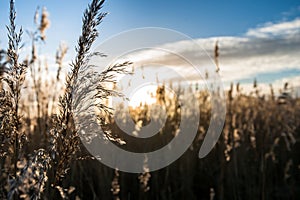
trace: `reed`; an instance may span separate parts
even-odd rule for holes
[[[271,85],[269,94],[263,94],[259,89],[259,83],[254,79],[252,93],[245,94],[241,84],[232,84],[227,92],[226,102],[228,110],[224,127],[219,141],[208,156],[199,161],[198,153],[210,123],[212,115],[209,91],[199,90],[199,83],[186,88],[170,83],[169,88],[177,90],[180,95],[175,99],[166,92],[167,84],[162,84],[157,88],[156,103],[163,106],[167,113],[166,123],[159,133],[145,143],[126,134],[116,124],[114,117],[125,123],[132,119],[138,124],[143,125],[160,120],[158,108],[147,105],[131,108],[129,114],[120,109],[115,112],[105,103],[111,95],[123,97],[115,87],[118,74],[131,74],[131,62],[117,63],[107,67],[101,74],[95,74],[88,63],[93,56],[106,56],[101,52],[91,53],[91,48],[99,34],[97,28],[107,14],[101,11],[105,0],[93,0],[83,14],[82,30],[76,48],[76,55],[71,64],[69,72],[64,78],[64,60],[69,48],[61,44],[55,56],[57,71],[51,80],[45,80],[42,74],[48,70],[47,61],[41,59],[38,50],[46,45],[46,31],[50,24],[46,9],[37,9],[35,16],[36,30],[28,35],[32,38],[31,47],[25,60],[21,59],[20,50],[22,46],[22,30],[16,28],[16,13],[14,1],[10,0],[9,22],[8,29],[8,49],[0,51],[0,143],[0,199],[250,199],[297,199],[300,195],[299,159],[300,145],[300,99],[292,95],[291,83],[284,84],[278,96]],[[101,114],[97,122],[106,130],[104,136],[122,149],[140,152],[145,152],[155,150],[169,144],[178,131],[181,117],[194,118],[193,112],[183,113],[180,107],[179,99],[188,97],[192,91],[196,95],[196,99],[201,113],[197,135],[190,147],[177,161],[161,170],[150,172],[145,159],[143,174],[131,174],[112,169],[100,163],[87,152],[79,139],[79,131],[74,122],[75,114],[74,109],[80,110],[91,95],[100,101],[90,106],[96,106]],[[222,58],[218,42],[213,45],[217,74],[222,69],[219,62]],[[81,90],[86,95],[79,95]],[[96,121],[88,121],[89,125]],[[125,106],[119,104],[119,109]],[[205,76],[209,80],[209,73]],[[27,71],[30,75],[26,76]]]

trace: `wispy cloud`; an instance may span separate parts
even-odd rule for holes
[[[300,24],[300,18],[290,21],[279,23],[274,24],[272,23],[268,23],[261,27],[253,29],[250,29],[245,35],[250,37],[253,36],[258,38],[283,37],[289,37],[292,35],[294,35],[299,34]]]
[[[293,7],[289,10],[282,13],[282,16],[285,18],[283,19],[287,19],[289,17],[294,17],[299,16],[300,10],[300,6],[296,6],[298,7]]]
[[[255,78],[258,74],[280,72],[287,69],[300,69],[300,17],[293,20],[277,23],[267,23],[256,28],[249,29],[243,36],[237,37],[219,37],[200,39],[195,39],[193,42],[189,41],[181,41],[172,43],[164,44],[158,47],[160,49],[172,49],[177,53],[189,59],[196,60],[200,66],[211,66],[211,60],[207,59],[207,54],[199,52],[198,46],[195,43],[202,47],[207,52],[209,56],[213,57],[215,41],[219,41],[220,55],[220,61],[221,75],[224,82],[228,82],[235,81],[247,78]],[[186,68],[186,62],[180,57],[171,53],[154,50],[145,50],[134,54],[129,58],[136,63],[142,65],[145,63],[157,63],[174,67]]]

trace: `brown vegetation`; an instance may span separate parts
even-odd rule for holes
[[[211,119],[211,106],[208,92],[199,90],[198,87],[182,89],[181,96],[187,95],[191,91],[196,94],[201,114],[197,135],[190,147],[178,160],[169,166],[158,171],[149,172],[145,166],[145,172],[141,174],[124,173],[107,167],[90,156],[81,143],[73,121],[73,101],[81,101],[71,96],[78,81],[80,71],[86,69],[86,64],[90,57],[90,48],[98,35],[97,27],[105,16],[100,10],[104,2],[103,0],[93,0],[84,14],[82,32],[76,48],[76,55],[66,79],[64,90],[60,89],[64,55],[67,53],[67,47],[61,45],[55,57],[58,67],[57,73],[53,80],[43,80],[41,73],[47,70],[47,64],[42,65],[35,47],[40,40],[46,40],[45,31],[49,25],[46,12],[43,8],[40,24],[36,20],[37,28],[36,33],[29,33],[32,39],[31,57],[21,62],[19,52],[21,45],[22,29],[17,30],[15,21],[16,13],[13,0],[11,0],[8,30],[9,46],[7,51],[0,50],[0,75],[1,79],[0,104],[0,199],[175,199],[297,199],[300,195],[300,99],[290,96],[288,92],[288,85],[284,86],[281,97],[275,97],[273,88],[270,95],[262,95],[257,89],[257,82],[254,83],[253,92],[248,95],[243,94],[239,84],[234,89],[233,84],[227,94],[227,112],[225,125],[218,143],[207,157],[199,160],[198,153]],[[121,148],[142,152],[146,152],[163,146],[171,140],[176,133],[181,113],[177,100],[169,97],[162,86],[158,88],[157,102],[166,106],[168,116],[167,121],[161,132],[145,145],[145,141],[128,136],[119,129],[112,118],[108,117],[108,123],[104,126],[112,132],[114,137],[124,140],[127,145],[120,145]],[[114,82],[115,74],[122,73],[129,73],[125,68],[132,63],[126,62],[108,68],[102,74],[100,83]],[[148,124],[151,113],[150,105],[143,105],[130,110],[131,116],[137,123]],[[112,95],[121,95],[99,84],[97,88],[97,98],[105,100]],[[111,111],[105,104],[100,102],[97,107],[109,115]],[[219,56],[219,49],[216,44],[215,59],[217,63]],[[182,117],[194,117],[192,112]],[[121,112],[115,117],[123,117]],[[59,104],[59,113],[55,111]],[[25,90],[32,93],[26,95]],[[35,98],[28,99],[29,95]]]

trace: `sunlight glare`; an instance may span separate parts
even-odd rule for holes
[[[148,105],[155,104],[156,102],[156,95],[155,97],[157,86],[155,85],[148,85],[137,89],[130,97],[129,100],[130,98],[129,106],[133,107],[137,107],[141,105],[141,104],[143,105],[147,104]]]

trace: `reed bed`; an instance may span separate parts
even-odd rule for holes
[[[211,113],[210,95],[207,91],[198,89],[197,85],[182,89],[180,98],[184,98],[192,92],[196,95],[201,113],[197,135],[190,147],[179,159],[169,166],[150,173],[145,165],[145,172],[141,174],[124,173],[101,164],[89,154],[80,141],[74,122],[73,103],[78,101],[79,106],[82,99],[75,99],[73,95],[74,87],[80,86],[79,73],[86,70],[91,47],[98,35],[97,27],[100,25],[106,14],[101,12],[104,0],[92,0],[84,13],[82,29],[76,48],[76,55],[71,65],[69,73],[63,79],[64,58],[69,48],[61,44],[56,54],[57,74],[50,80],[45,80],[41,73],[48,73],[48,62],[42,62],[36,47],[46,40],[46,30],[50,24],[46,9],[37,10],[35,16],[36,32],[26,32],[32,40],[31,50],[25,60],[21,60],[20,51],[22,44],[23,29],[16,26],[16,12],[14,1],[10,0],[9,23],[7,27],[9,40],[8,49],[0,51],[0,139],[1,143],[0,154],[0,199],[160,199],[164,200],[172,199],[297,199],[300,195],[300,99],[291,95],[288,83],[284,85],[280,96],[275,96],[272,87],[269,94],[260,94],[255,80],[251,94],[243,94],[240,84],[232,85],[227,94],[227,111],[225,124],[220,139],[206,158],[198,159],[198,153],[210,123]],[[147,142],[130,137],[119,129],[106,104],[101,102],[96,106],[106,114],[106,123],[101,124],[106,130],[110,130],[114,137],[126,142],[126,145],[115,142],[120,148],[142,152],[147,152],[164,146],[172,139],[178,130],[179,116],[189,118],[194,117],[193,112],[181,113],[177,99],[168,96],[164,85],[157,88],[157,104],[164,104],[168,118],[160,133]],[[136,122],[144,125],[150,122],[150,116],[154,116],[153,120],[159,120],[158,110],[153,110],[150,105],[141,105],[135,108],[130,108],[130,116],[126,116],[121,109],[113,116],[121,118],[124,124],[131,118]],[[115,83],[116,74],[130,74],[130,61],[110,67],[102,73],[101,83]],[[119,92],[100,85],[97,87],[97,98],[106,100],[110,95],[123,96]],[[215,60],[218,64],[219,48],[216,43]],[[104,54],[96,53],[99,57]]]

